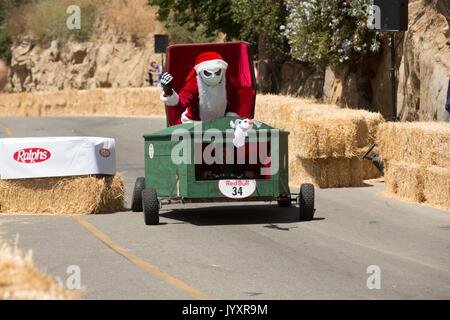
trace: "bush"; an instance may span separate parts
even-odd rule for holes
[[[369,0],[286,0],[287,9],[289,13],[287,25],[280,27],[289,40],[291,48],[291,55],[298,60],[323,65],[336,65],[355,60],[361,55],[370,51],[378,51],[380,45],[375,32],[370,32],[367,27],[368,11],[368,6],[373,1]]]
[[[65,41],[72,35],[79,41],[85,41],[89,38],[95,18],[95,7],[88,1],[69,1],[47,0],[41,0],[27,10],[28,14],[26,20],[26,28],[25,32],[38,42],[47,43],[55,39]],[[73,4],[80,6],[81,12],[81,29],[70,30],[67,26],[68,15],[66,11],[68,6]]]
[[[285,35],[280,30],[280,26],[285,24],[287,14],[285,5],[283,0],[231,0],[233,16],[234,20],[241,25],[240,34],[241,39],[251,42],[264,42],[263,44],[259,43],[259,48],[264,47],[272,57],[276,57],[280,58],[286,54],[289,50],[286,41]]]

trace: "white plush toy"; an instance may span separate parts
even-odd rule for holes
[[[237,148],[243,147],[245,143],[245,139],[248,135],[248,132],[253,128],[253,124],[257,125],[255,126],[259,128],[260,128],[262,124],[258,121],[249,119],[238,119],[233,122],[234,121],[230,121],[230,124],[231,128],[235,129],[233,143]]]

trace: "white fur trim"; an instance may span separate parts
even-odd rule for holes
[[[204,70],[211,69],[220,69],[218,68],[224,69],[224,70],[228,68],[228,64],[224,61],[219,59],[213,59],[215,60],[210,60],[202,62],[195,66],[195,70],[197,74],[202,71]]]
[[[191,119],[190,119],[186,116],[187,110],[183,112],[181,116],[181,121],[183,124],[186,123],[191,123],[195,122]]]
[[[235,117],[239,117],[239,115],[237,113],[233,112],[228,112],[224,115],[226,116]]]
[[[170,96],[165,96],[165,94],[163,91],[160,96],[160,100],[164,102],[167,106],[174,106],[178,105],[179,101],[179,97],[177,93],[173,90],[173,94]]]

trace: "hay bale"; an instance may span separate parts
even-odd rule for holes
[[[437,206],[444,209],[450,210],[450,168],[445,168],[434,166],[426,166],[412,163],[389,161],[386,167],[385,180],[387,193],[392,194],[411,201],[428,204],[433,206]]]
[[[359,150],[375,142],[378,125],[384,121],[380,114],[362,110],[342,109],[334,105],[319,104],[311,100],[283,96],[261,95],[257,97],[256,113],[255,118],[271,125],[291,132],[290,141],[290,156],[306,159],[349,158],[359,155]]]
[[[72,116],[93,115],[116,116],[165,116],[165,108],[159,99],[161,88],[123,88],[121,89],[101,89],[79,90],[66,90],[51,92],[15,93],[4,93],[0,94],[0,116]]]
[[[321,188],[340,187],[350,187],[363,185],[363,180],[376,178],[382,175],[370,162],[357,159],[367,147],[375,142],[376,134],[379,124],[384,121],[380,114],[362,110],[342,109],[334,105],[320,104],[312,100],[296,98],[286,96],[260,95],[257,99],[256,113],[255,118],[276,127],[290,132],[289,141],[289,159],[295,159],[290,161],[290,173],[296,184],[299,181],[310,182]]]
[[[31,252],[25,255],[16,247],[11,247],[4,243],[0,243],[0,300],[73,300],[79,298],[76,294],[68,292],[62,284],[49,275],[38,272],[33,264]]]
[[[311,183],[320,188],[360,187],[365,185],[363,180],[377,178],[381,176],[380,172],[367,160],[361,160],[357,157],[351,158],[339,158],[317,159],[303,159],[298,157],[290,163],[290,170],[291,182],[295,185],[303,183]]]
[[[425,173],[423,180],[423,184],[424,188],[423,193],[426,203],[444,208],[450,210],[450,168],[448,167],[444,168],[433,166],[426,168]]]
[[[72,214],[85,215],[103,213],[110,213],[120,211],[124,208],[124,190],[123,179],[120,175],[113,176],[88,176],[45,178],[29,179],[7,180],[0,180],[0,213],[58,214]]]
[[[380,125],[378,132],[378,138],[380,146],[382,158],[388,161],[392,160],[398,162],[406,161],[418,164],[433,166],[448,167],[450,162],[450,123],[414,122],[416,123],[385,123]]]
[[[419,202],[424,202],[425,198],[423,192],[424,188],[423,183],[424,171],[422,166],[412,163],[389,161],[391,162],[386,163],[385,174],[385,184],[387,192],[412,201]]]

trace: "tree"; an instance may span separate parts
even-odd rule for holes
[[[229,40],[238,36],[241,26],[234,21],[231,6],[231,1],[227,0],[204,0],[200,1],[194,0],[148,0],[149,5],[155,5],[159,7],[158,12],[158,20],[162,21],[175,38],[171,41],[185,42],[201,42],[206,39],[210,40],[216,38],[220,32],[225,34]],[[186,33],[186,37],[179,37]],[[196,41],[197,37],[200,41]]]
[[[234,20],[241,25],[240,34],[241,38],[250,42],[254,42],[257,46],[258,57],[260,69],[260,91],[274,93],[279,92],[281,81],[281,66],[285,61],[290,59],[289,54],[289,47],[285,35],[279,28],[286,23],[287,12],[283,0],[231,0],[233,16]]]
[[[260,74],[262,92],[277,92],[277,82],[276,78],[279,73],[278,67],[288,56],[289,48],[284,34],[280,31],[280,27],[285,21],[287,15],[283,0],[204,0],[200,1],[194,0],[148,0],[149,5],[159,5],[158,19],[163,22],[172,35],[172,43],[187,42],[210,42],[217,38],[219,33],[225,34],[227,40],[243,40],[254,44],[262,67]]]

